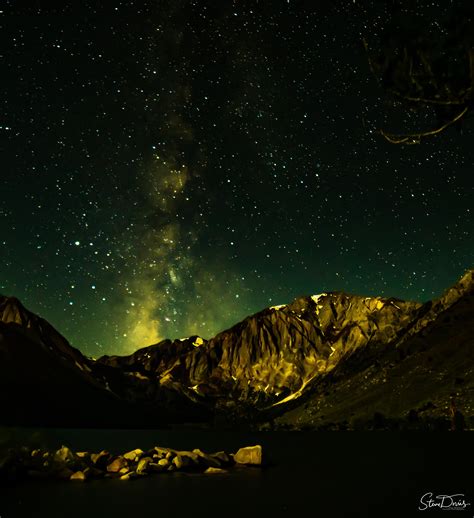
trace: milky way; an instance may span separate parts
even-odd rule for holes
[[[4,67],[0,132],[3,150],[0,183],[0,292],[20,298],[27,307],[46,318],[86,354],[125,353],[167,337],[210,336],[265,306],[289,302],[298,295],[334,290],[371,295],[389,295],[423,301],[437,295],[473,264],[473,166],[472,123],[467,116],[463,124],[419,145],[404,147],[388,144],[376,130],[432,124],[432,113],[411,113],[389,102],[369,69],[361,37],[375,35],[390,14],[388,6],[366,2],[114,2],[113,7],[95,1],[50,10],[41,1],[26,9],[6,0],[1,15]],[[445,14],[441,8],[431,6],[424,15],[433,22]]]

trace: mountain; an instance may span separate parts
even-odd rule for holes
[[[158,398],[153,380],[124,372],[93,361],[71,346],[66,339],[45,320],[30,312],[16,298],[0,296],[0,404],[2,409],[0,424],[72,426],[115,426],[119,427],[162,426],[169,421],[179,421],[183,412],[192,419],[196,412],[196,405],[187,403],[179,393],[161,390]],[[156,414],[156,403],[161,405],[161,415]],[[209,417],[200,411],[198,418],[202,419]],[[174,410],[175,406],[180,410],[177,414]]]
[[[419,308],[417,317],[409,324],[397,339],[388,344],[384,351],[374,351],[369,347],[355,355],[346,362],[340,364],[327,376],[320,378],[294,407],[276,418],[275,426],[293,429],[397,429],[400,423],[408,428],[446,429],[450,425],[449,418],[452,399],[474,428],[474,270],[467,272],[457,284],[448,290],[437,300],[428,302]]]
[[[0,301],[0,403],[3,410],[2,417],[5,423],[26,424],[40,422],[45,414],[49,417],[55,414],[68,421],[69,408],[75,407],[77,412],[85,411],[83,403],[86,399],[102,395],[102,391],[98,388],[96,378],[92,376],[88,360],[77,350],[71,347],[64,338],[47,322],[26,310],[17,299],[2,297]]]
[[[421,425],[427,418],[448,419],[448,405],[452,394],[468,416],[473,415],[473,300],[474,282],[472,269],[439,299],[423,304],[391,298],[359,296],[333,292],[298,298],[289,304],[267,308],[208,340],[195,336],[174,341],[168,340],[140,349],[129,356],[104,356],[95,361],[84,356],[44,320],[26,310],[16,298],[0,297],[0,368],[4,422],[105,425],[160,426],[170,422],[259,423],[282,428],[374,428],[374,415],[379,426],[392,426],[408,417]]]
[[[162,385],[181,392],[196,401],[211,400],[220,408],[239,406],[262,409],[298,398],[315,377],[328,372],[360,348],[372,343],[381,346],[393,340],[414,318],[421,304],[393,299],[362,297],[337,293],[325,293],[320,295],[299,298],[289,305],[268,308],[250,317],[208,341],[197,337],[172,342],[168,341],[142,349],[127,357],[106,356],[98,359],[99,363],[153,375],[159,378]]]

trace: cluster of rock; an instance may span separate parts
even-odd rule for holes
[[[213,473],[225,473],[229,468],[241,466],[258,466],[262,464],[262,449],[260,445],[240,448],[235,454],[229,454],[223,451],[208,454],[199,449],[188,451],[175,450],[158,446],[146,451],[136,449],[120,455],[114,455],[105,450],[95,453],[80,451],[75,452],[65,446],[55,451],[22,448],[18,451],[10,451],[8,456],[0,462],[0,473],[8,479],[27,478],[53,478],[82,481],[97,478],[116,478],[122,480],[127,480],[144,476],[155,473],[167,473],[175,471]]]

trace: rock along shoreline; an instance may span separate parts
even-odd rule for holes
[[[105,450],[98,452],[74,451],[64,445],[59,450],[30,449],[26,447],[10,451],[0,461],[0,480],[14,481],[24,479],[53,479],[79,481],[108,478],[122,480],[130,480],[154,474],[177,472],[191,472],[209,474],[225,473],[234,468],[250,466],[263,466],[263,453],[261,445],[242,447],[234,454],[223,451],[212,453],[206,453],[199,449],[188,450],[178,450],[157,446],[147,450],[135,449],[116,456]]]

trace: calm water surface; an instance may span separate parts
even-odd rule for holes
[[[279,432],[245,433],[237,432],[146,430],[55,430],[15,430],[15,439],[25,442],[34,433],[36,442],[44,447],[59,447],[64,444],[78,450],[122,452],[138,447],[145,449],[158,445],[181,449],[199,448],[209,452],[223,450],[233,452],[245,445],[261,444],[272,464],[266,469],[251,468],[222,475],[183,474],[178,473],[152,476],[133,481],[101,480],[84,483],[31,481],[0,488],[0,518],[29,517],[155,517],[249,517],[295,516],[314,517],[351,516],[370,517],[438,515],[441,511],[433,510],[424,513],[417,510],[420,497],[428,491],[438,494],[465,493],[472,505],[457,517],[474,515],[473,475],[469,471],[473,459],[472,434],[435,433]]]

